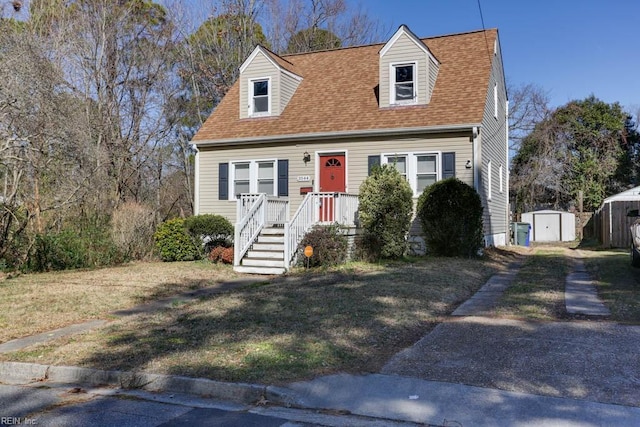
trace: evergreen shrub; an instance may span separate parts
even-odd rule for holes
[[[187,230],[183,219],[178,218],[167,221],[159,225],[154,235],[155,245],[157,252],[163,261],[191,261],[199,258],[200,252],[197,244]]]
[[[417,214],[420,220],[428,252],[434,255],[443,256],[474,257],[483,244],[483,209],[480,197],[476,191],[468,185],[455,178],[450,178],[438,182],[428,187],[418,199]]]
[[[234,227],[226,218],[220,215],[210,214],[203,214],[190,217],[185,219],[185,226],[189,233],[196,242],[203,242],[203,249],[205,254],[209,254],[213,248],[219,246],[228,247],[232,246],[234,234]]]
[[[388,164],[381,167],[374,167],[370,176],[361,184],[359,194],[359,221],[363,231],[359,251],[362,257],[373,259],[386,258],[399,258],[403,256],[407,247],[406,237],[410,227],[413,210],[413,193],[409,184],[393,165]]]
[[[348,240],[337,223],[332,225],[318,225],[312,228],[304,237],[298,247],[299,254],[298,259],[300,263],[306,265],[306,257],[303,253],[306,246],[311,246],[313,249],[313,254],[309,261],[309,266],[312,267],[337,265],[344,262],[347,258]]]

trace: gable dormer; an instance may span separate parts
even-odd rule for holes
[[[410,105],[424,105],[429,104],[439,69],[439,62],[424,43],[411,32],[405,25],[401,25],[397,31],[379,52],[379,107],[384,107]]]
[[[280,116],[303,78],[295,73],[292,64],[261,46],[257,46],[252,53],[241,66],[239,79],[240,89],[239,111],[241,119],[248,118]]]

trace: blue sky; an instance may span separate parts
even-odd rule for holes
[[[552,107],[560,106],[574,99],[583,99],[592,94],[606,102],[619,102],[627,111],[636,114],[640,108],[640,0],[480,0],[485,28],[499,28],[506,77],[513,85],[535,83],[548,92]],[[363,0],[362,5],[371,17],[379,19],[393,34],[399,25],[406,24],[417,36],[426,37],[481,29],[482,25],[477,0],[407,0],[403,2],[388,0]]]

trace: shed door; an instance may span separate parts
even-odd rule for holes
[[[560,214],[557,214],[533,214],[534,221],[534,225],[533,229],[534,233],[533,241],[544,242],[556,242],[561,241],[560,223],[561,219]]]

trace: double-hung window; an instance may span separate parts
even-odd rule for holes
[[[402,64],[395,64],[391,66],[391,104],[411,104],[416,102],[416,63],[404,63]]]
[[[250,80],[249,85],[250,92],[249,95],[250,99],[249,114],[251,116],[268,115],[270,112],[270,79],[267,78],[261,79]]]
[[[269,161],[265,162],[258,162],[257,187],[257,193],[265,193],[269,195],[275,194],[274,178],[275,176],[275,166],[273,161]]]
[[[424,189],[433,184],[438,180],[437,159],[437,155],[435,154],[416,155],[416,193],[421,193]]]
[[[382,163],[393,165],[408,182],[414,193],[414,196],[418,196],[426,188],[441,179],[440,160],[440,153],[405,153],[401,154],[382,154]]]
[[[406,180],[407,178],[407,156],[401,155],[395,155],[391,156],[387,156],[387,162],[393,165]]]
[[[276,160],[245,161],[231,162],[231,167],[230,192],[231,197],[237,197],[241,194],[246,193],[265,193],[268,195],[277,195]]]
[[[234,174],[233,185],[233,194],[238,195],[244,193],[250,193],[250,163],[237,163],[233,165]]]

